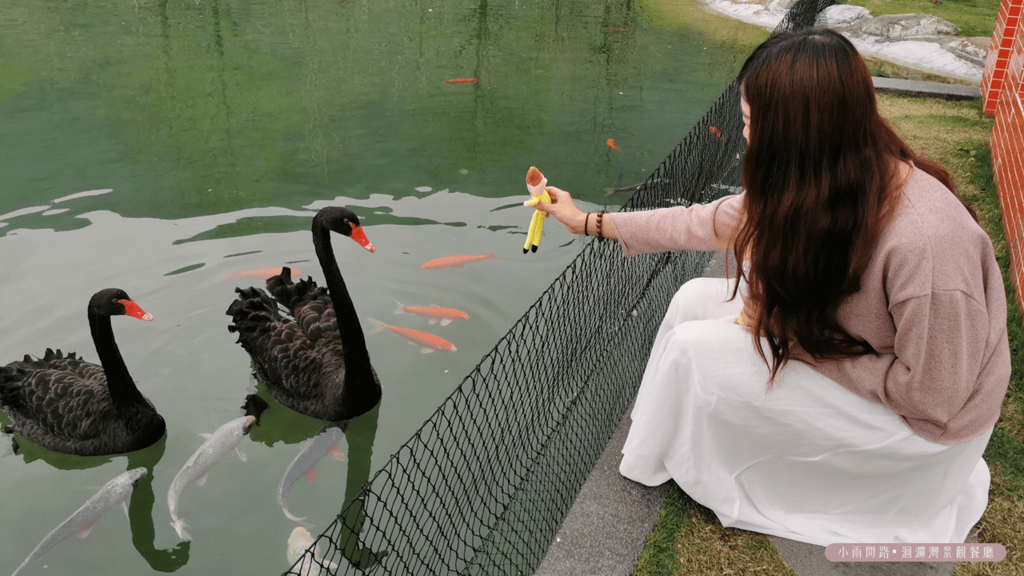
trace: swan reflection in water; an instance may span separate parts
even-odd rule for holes
[[[243,405],[248,407],[247,412],[257,417],[259,423],[249,432],[249,438],[253,441],[273,446],[279,443],[288,445],[301,443],[333,428],[341,429],[348,447],[344,457],[347,464],[345,497],[338,508],[346,512],[339,520],[341,532],[337,540],[343,547],[340,551],[342,555],[352,566],[362,569],[370,568],[381,561],[388,552],[372,550],[358,546],[358,540],[365,518],[362,501],[357,499],[369,480],[372,470],[372,453],[378,425],[380,402],[366,413],[350,420],[330,423],[300,414],[281,405],[269,394],[261,384],[257,383],[254,392],[247,396]],[[286,469],[281,471],[283,482],[292,470]],[[329,506],[337,505],[332,501]]]
[[[174,572],[189,562],[190,542],[182,542],[170,549],[159,549],[155,547],[156,532],[153,517],[155,498],[153,487],[157,466],[165,453],[167,434],[147,448],[124,455],[90,456],[77,456],[55,452],[42,447],[25,438],[20,438],[17,443],[16,453],[22,456],[25,464],[40,460],[59,470],[80,470],[98,467],[126,457],[125,471],[143,467],[149,471],[137,484],[128,504],[128,516],[133,546],[154,570],[162,572]],[[9,424],[6,414],[0,410],[0,424]]]
[[[134,546],[153,569],[162,572],[174,572],[186,564],[189,559],[190,541],[180,542],[173,548],[168,550],[154,548],[156,533],[153,518],[153,508],[155,501],[153,487],[154,473],[150,473],[138,484],[130,500],[129,509],[129,517],[132,533],[132,541]],[[128,469],[143,465],[153,471],[163,455],[166,442],[166,435],[156,444],[148,448],[128,455]]]

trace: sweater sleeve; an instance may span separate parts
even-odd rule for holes
[[[710,203],[635,212],[608,213],[604,217],[605,223],[613,228],[625,255],[684,250],[711,251],[728,249],[742,221],[743,195],[729,195]]]
[[[973,392],[984,361],[985,345],[989,332],[988,315],[984,306],[960,290],[934,291],[893,304],[890,308],[896,328],[894,347],[895,358],[886,374],[881,401],[903,418],[924,437],[933,441],[943,435],[947,423],[960,412]]]

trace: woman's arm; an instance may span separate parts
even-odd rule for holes
[[[697,204],[687,207],[664,208],[646,211],[607,213],[602,216],[601,236],[619,241],[626,256],[637,254],[684,250],[709,251],[730,250],[736,234],[743,220],[743,195],[730,195],[706,204]],[[571,233],[578,234],[597,235],[597,213],[588,215],[577,208],[568,192],[550,186],[546,188],[552,199],[551,203],[538,203],[536,208],[555,216]]]
[[[601,237],[619,240],[626,255],[674,250],[729,250],[742,219],[742,195],[724,197],[709,204],[638,212],[604,214],[602,218]],[[535,208],[554,216],[573,234],[597,235],[597,214],[583,212],[577,208],[569,193],[549,185],[546,189],[552,199],[551,203],[539,202]],[[744,305],[743,312],[738,316],[736,322],[747,326],[756,312],[756,306],[742,293]],[[630,238],[621,238],[619,228],[620,224]]]
[[[932,441],[941,441],[948,422],[958,415],[976,389],[979,376],[992,358],[985,356],[987,340],[991,337],[988,312],[984,306],[960,291],[936,291],[929,294],[892,304],[891,310],[897,331],[894,346],[895,359],[886,374],[881,401],[910,422],[921,435]]]

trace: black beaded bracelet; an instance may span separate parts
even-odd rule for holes
[[[602,232],[602,218],[606,211],[602,209],[597,215],[596,222],[596,236],[601,240],[605,239]]]

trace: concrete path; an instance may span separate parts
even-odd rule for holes
[[[876,92],[893,92],[910,96],[933,97],[951,100],[958,100],[980,98],[981,94],[980,88],[976,86],[957,85],[934,82],[876,77],[872,77]]]
[[[596,465],[582,488],[534,576],[589,576],[606,575],[623,576],[631,574],[661,508],[669,487],[668,483],[655,487],[648,487],[624,478],[618,471],[622,448],[628,432],[631,404]]]

